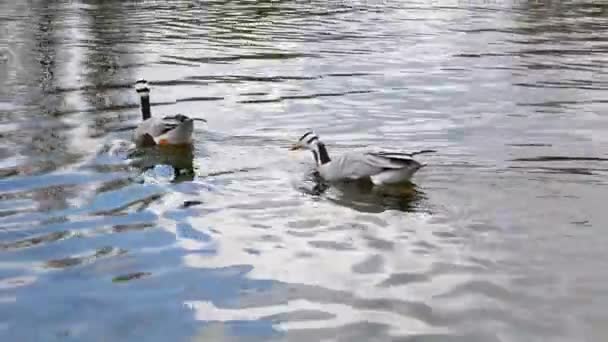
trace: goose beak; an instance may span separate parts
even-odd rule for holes
[[[291,145],[289,149],[290,151],[294,151],[303,149],[303,146],[300,144],[296,143],[296,144]]]
[[[206,119],[198,118],[192,118],[192,120],[197,121],[199,121],[207,123],[207,120]]]

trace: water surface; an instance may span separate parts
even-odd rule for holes
[[[0,339],[8,341],[394,341],[605,341],[608,297],[606,212],[608,127],[606,113],[608,20],[605,3],[594,1],[35,1],[0,1]],[[432,149],[438,152],[418,156],[428,166],[415,175],[413,188],[387,192],[357,186],[334,186],[320,192],[309,177],[313,159],[308,153],[291,153],[285,148],[308,129],[315,129],[333,154],[363,148],[413,151]],[[140,117],[133,81],[143,77],[152,84],[153,113],[181,113],[209,120],[208,125],[197,125],[193,150],[127,155],[124,146]]]

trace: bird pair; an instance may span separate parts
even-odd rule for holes
[[[308,131],[292,146],[291,150],[307,149],[312,152],[320,176],[327,181],[331,182],[338,181],[367,179],[377,185],[386,185],[406,182],[424,165],[411,158],[412,154],[381,152],[352,152],[343,154],[336,157],[330,157],[324,143],[320,141],[318,136],[313,131]],[[207,121],[203,119],[191,118],[181,114],[159,118],[152,118],[150,108],[150,91],[147,81],[143,80],[136,81],[135,88],[140,97],[143,122],[137,127],[134,133],[134,139],[137,146],[144,147],[159,145],[186,145],[191,143],[194,120]]]

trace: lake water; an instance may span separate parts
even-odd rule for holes
[[[608,341],[608,209],[608,95],[608,4],[601,1],[431,1],[190,1],[0,0],[0,297],[0,341]],[[428,165],[414,176],[414,186],[390,191],[337,184],[320,192],[309,175],[314,162],[309,152],[289,152],[288,145],[313,128],[334,154],[357,149],[436,150],[415,157]],[[151,83],[152,113],[180,113],[209,120],[207,125],[196,122],[194,149],[126,154],[125,143],[141,118],[133,81],[143,77]]]

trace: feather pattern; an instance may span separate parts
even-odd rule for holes
[[[363,152],[365,153],[350,152],[335,157],[328,163],[317,166],[322,177],[329,181],[334,181],[342,179],[346,179],[353,180],[375,176],[387,171],[403,171],[404,178],[408,178],[423,165],[413,159],[404,157],[388,157],[379,153]],[[409,179],[402,179],[404,181]]]
[[[322,178],[328,181],[333,181],[367,179],[371,180],[375,184],[391,184],[404,182],[410,180],[414,173],[424,166],[424,165],[411,158],[412,154],[408,154],[395,152],[350,152],[335,156],[330,158],[324,144],[318,140],[318,136],[311,132],[307,132],[299,141],[294,148],[305,148],[312,151],[317,163],[317,170]],[[324,154],[325,158],[318,158]]]

